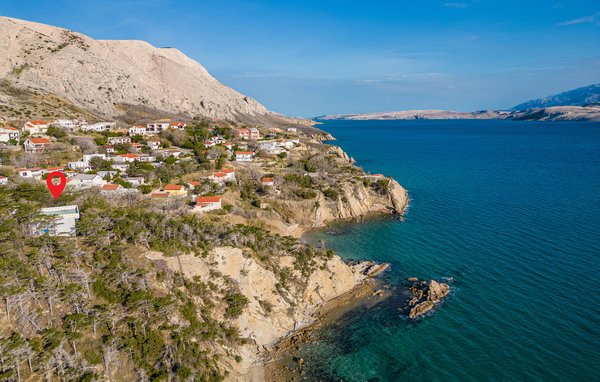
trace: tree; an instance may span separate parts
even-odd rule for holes
[[[59,128],[51,126],[52,127],[48,127],[46,134],[53,137],[58,138],[62,138],[67,136],[66,132]]]

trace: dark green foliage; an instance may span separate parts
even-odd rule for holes
[[[53,137],[58,138],[63,138],[67,136],[66,132],[61,129],[60,128],[51,126],[52,127],[48,127],[46,134]]]
[[[227,307],[225,315],[227,317],[235,318],[242,314],[243,309],[248,303],[248,299],[244,295],[239,293],[234,294],[230,294],[225,297],[226,302],[230,305]]]

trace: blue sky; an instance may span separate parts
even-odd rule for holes
[[[221,82],[256,99],[272,110],[295,116],[415,109],[449,109],[462,111],[508,108],[526,100],[600,82],[600,2],[575,0],[517,1],[510,0],[384,1],[254,1],[220,0],[216,1],[126,0],[121,1],[57,0],[52,2],[37,0],[22,1],[0,0],[0,14],[72,29],[98,39],[141,39],[157,46],[175,47],[198,61]]]

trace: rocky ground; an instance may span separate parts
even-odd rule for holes
[[[406,305],[398,309],[407,314],[409,318],[415,319],[431,311],[441,299],[448,295],[450,291],[449,285],[445,283],[439,283],[434,280],[426,281],[413,277],[408,279],[408,283],[404,285],[408,287],[412,294],[412,298],[406,301]]]

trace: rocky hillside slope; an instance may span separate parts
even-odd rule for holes
[[[543,108],[559,106],[582,106],[593,103],[600,102],[600,84],[594,84],[589,86],[579,88],[567,91],[554,95],[542,98],[531,100],[520,104],[512,108],[511,110],[518,111],[530,109]]]
[[[51,113],[52,108],[59,108],[76,113],[88,112],[101,118],[117,118],[133,114],[148,117],[176,116],[180,118],[206,117],[249,122],[289,121],[300,122],[269,111],[258,102],[220,83],[208,73],[204,67],[178,50],[171,48],[157,48],[146,42],[131,40],[116,41],[106,40],[95,40],[79,33],[52,26],[0,16],[0,80],[0,105],[10,106],[9,110],[21,114],[28,112],[33,117]]]

